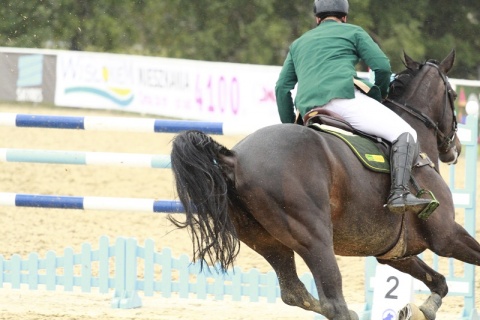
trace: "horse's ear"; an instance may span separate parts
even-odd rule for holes
[[[420,68],[421,64],[415,61],[406,54],[404,50],[404,64],[408,69],[413,70],[417,70]]]
[[[453,66],[455,59],[455,54],[456,54],[454,49],[452,49],[452,50],[448,56],[440,63],[440,68],[445,74],[449,72]]]

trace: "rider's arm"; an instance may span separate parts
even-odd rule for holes
[[[281,122],[284,123],[294,123],[295,120],[294,105],[291,92],[294,88],[297,82],[297,77],[291,54],[289,53],[285,61],[276,84],[275,90],[277,106]]]
[[[388,58],[385,54],[367,33],[363,30],[357,34],[357,41],[356,46],[360,57],[369,67],[373,71],[375,75],[375,85],[379,87],[383,98],[387,97],[390,82],[391,72],[391,67],[390,62]]]

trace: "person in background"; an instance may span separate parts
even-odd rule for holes
[[[314,11],[317,26],[304,34],[292,43],[280,73],[275,89],[278,111],[282,123],[295,123],[295,107],[302,118],[312,109],[321,107],[339,115],[356,129],[372,135],[378,136],[392,143],[390,159],[391,165],[391,190],[386,205],[392,213],[402,214],[407,211],[419,213],[429,205],[432,200],[419,198],[411,194],[408,187],[413,162],[418,154],[417,133],[412,127],[396,114],[382,104],[381,100],[387,96],[391,74],[391,66],[388,58],[362,27],[346,23],[350,5],[347,0],[314,0]],[[364,83],[358,78],[355,67],[360,60],[364,61],[375,75],[375,84]],[[291,92],[298,83],[294,104]]]

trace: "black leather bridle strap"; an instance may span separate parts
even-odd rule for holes
[[[445,75],[440,71],[439,67],[435,63],[427,62],[421,66],[428,65],[436,68],[444,83],[445,87],[445,103],[442,115],[441,120],[444,118],[448,103],[449,101],[453,112],[452,131],[447,135],[440,131],[437,123],[436,123],[429,117],[425,114],[410,106],[406,102],[402,104],[388,98],[385,101],[407,112],[417,119],[424,123],[427,128],[433,129],[437,138],[437,145],[440,153],[444,153],[449,152],[450,146],[454,139],[457,131],[457,123],[455,115],[454,108],[453,100],[450,94],[449,95],[448,81]]]
[[[440,132],[439,131],[438,125],[429,117],[423,113],[417,110],[405,103],[406,104],[401,104],[395,101],[388,98],[386,98],[385,101],[390,103],[409,113],[419,120],[423,122],[427,128],[431,129],[432,128],[436,131]],[[440,134],[442,134],[441,131]]]

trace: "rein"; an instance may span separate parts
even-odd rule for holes
[[[437,69],[445,85],[445,104],[443,110],[442,116],[440,122],[444,118],[448,103],[450,102],[450,106],[453,112],[452,129],[449,134],[445,135],[439,128],[437,123],[436,123],[428,116],[409,105],[406,101],[402,104],[387,97],[384,101],[394,105],[407,112],[417,119],[424,123],[428,129],[433,129],[437,138],[437,147],[440,154],[445,154],[452,148],[451,145],[455,138],[455,134],[457,133],[458,127],[455,114],[453,99],[451,94],[451,90],[448,89],[449,87],[447,78],[441,71],[437,65],[431,62],[427,62],[421,66],[427,65],[431,66]]]

